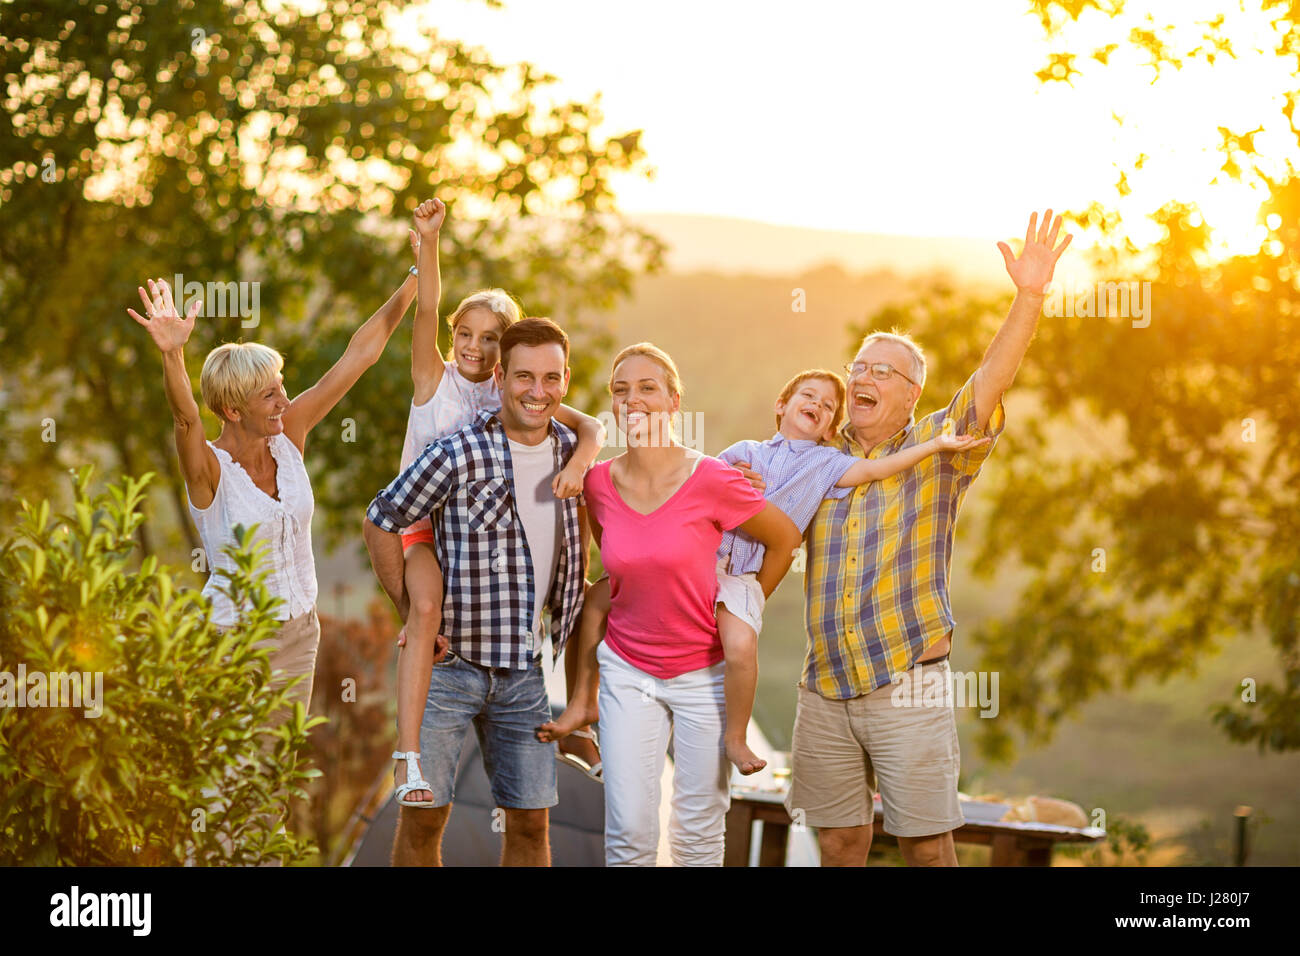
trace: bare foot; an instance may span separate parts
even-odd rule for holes
[[[559,718],[541,725],[536,732],[539,741],[548,742],[558,740],[579,729],[599,719],[598,708],[583,701],[575,700],[570,702]]]
[[[433,796],[429,790],[413,790],[406,793],[402,798],[408,801],[425,802],[432,802]],[[395,760],[394,787],[406,784],[406,760]],[[417,779],[424,777],[422,772]]]
[[[737,767],[742,775],[750,775],[763,769],[766,765],[766,761],[758,757],[747,745],[743,740],[725,740],[725,750],[727,758]]]

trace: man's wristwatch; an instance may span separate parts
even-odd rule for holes
[[[418,277],[419,274],[417,265],[410,266],[408,271],[410,275]]]

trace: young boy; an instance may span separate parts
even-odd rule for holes
[[[717,456],[730,464],[745,462],[764,477],[766,499],[786,513],[803,533],[824,497],[841,498],[860,485],[890,477],[939,452],[960,452],[987,443],[990,439],[946,434],[877,459],[861,459],[820,443],[835,433],[843,419],[846,389],[840,375],[823,369],[803,370],[784,386],[775,404],[778,433],[766,441],[738,441]],[[767,765],[745,743],[755,694],[757,674],[757,638],[761,628],[765,596],[755,577],[763,557],[763,547],[741,532],[727,531],[718,550],[717,624],[725,658],[726,754],[742,774],[752,774]],[[609,606],[609,588],[607,578],[589,586],[580,625],[578,673],[574,683],[574,696],[559,718],[538,728],[539,739],[554,740],[598,719],[596,646],[601,642]]]

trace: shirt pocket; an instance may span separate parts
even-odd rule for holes
[[[505,530],[512,525],[512,513],[509,484],[505,479],[499,477],[468,482],[466,487],[468,528],[471,533],[485,533]]]

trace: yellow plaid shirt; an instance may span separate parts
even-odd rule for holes
[[[857,457],[878,458],[941,434],[945,420],[952,419],[957,433],[993,437],[994,442],[967,452],[932,454],[915,467],[887,479],[862,486],[840,500],[824,499],[807,531],[806,626],[809,641],[802,684],[825,698],[839,700],[861,696],[892,682],[894,675],[904,673],[926,650],[952,631],[954,624],[949,598],[951,550],[957,516],[964,496],[1005,425],[1005,411],[1000,401],[984,431],[978,429],[972,375],[945,408],[911,423],[865,455],[846,424],[831,443]]]

